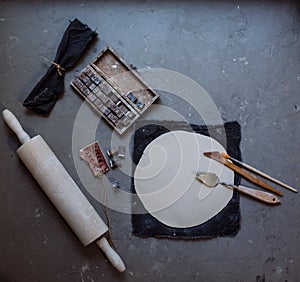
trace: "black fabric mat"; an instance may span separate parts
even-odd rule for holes
[[[208,221],[195,227],[187,228],[172,228],[160,222],[148,213],[138,214],[132,213],[132,233],[137,236],[144,237],[170,238],[175,239],[205,239],[217,237],[234,236],[237,234],[240,228],[240,220],[241,218],[239,200],[239,193],[235,190],[232,198],[224,209],[214,217]],[[142,121],[136,123],[136,129],[133,139],[134,143],[132,157],[134,163],[138,164],[143,152],[147,145],[159,136],[170,131],[179,130],[184,130],[212,137],[225,147],[229,155],[241,161],[240,143],[241,139],[241,132],[240,125],[236,122],[227,122],[222,126],[207,126],[191,125],[181,122],[156,121],[150,122],[148,120],[145,126]],[[235,184],[239,185],[240,181],[240,177],[235,173]],[[133,177],[131,183],[131,192],[135,194],[134,181]],[[226,140],[227,145],[224,144],[224,140]],[[141,201],[138,205],[142,205]]]

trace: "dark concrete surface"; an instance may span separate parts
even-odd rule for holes
[[[297,1],[227,1],[200,2],[194,1],[83,1],[1,1],[0,18],[0,78],[1,110],[8,108],[15,113],[31,136],[41,134],[53,149],[61,161],[102,216],[101,206],[85,189],[78,177],[72,157],[72,131],[76,115],[82,103],[81,98],[70,89],[69,84],[75,73],[80,70],[89,62],[109,43],[129,62],[140,68],[159,68],[168,69],[185,75],[201,85],[209,93],[224,121],[237,120],[242,126],[242,154],[245,161],[300,189],[299,171],[300,109],[299,91],[300,87],[300,7]],[[131,234],[130,214],[109,210],[111,225],[111,235],[119,253],[127,264],[127,271],[121,274],[116,272],[94,244],[84,248],[62,219],[18,158],[15,152],[19,145],[18,140],[2,121],[0,121],[1,140],[0,145],[0,259],[0,281],[267,281],[300,281],[300,196],[282,188],[284,197],[280,206],[270,207],[244,197],[241,198],[242,228],[236,237],[207,240],[184,241],[137,238]],[[62,35],[70,19],[77,17],[99,32],[99,39],[74,69],[66,75],[64,94],[48,117],[42,117],[24,110],[22,102],[47,69],[48,65],[40,57],[53,58]],[[194,109],[175,95],[163,93],[159,103],[175,110],[190,122],[201,123],[201,119]],[[106,138],[110,138],[111,130],[101,120],[98,134],[101,144],[108,146]],[[126,177],[121,181],[125,188],[130,186]],[[153,117],[164,118],[161,113],[153,111]]]

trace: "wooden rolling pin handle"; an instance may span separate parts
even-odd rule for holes
[[[2,113],[4,119],[7,124],[11,129],[17,136],[22,145],[30,141],[31,139],[29,135],[24,131],[21,125],[13,113],[7,109],[5,109]]]
[[[120,272],[124,272],[126,268],[124,263],[120,257],[112,248],[105,237],[101,237],[96,243],[100,249],[104,252],[106,256],[113,266]]]
[[[250,187],[238,186],[234,186],[237,190],[243,193],[259,200],[269,204],[279,204],[280,202],[280,201],[277,197],[270,193],[249,188]]]

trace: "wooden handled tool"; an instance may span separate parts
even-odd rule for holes
[[[298,192],[298,190],[283,182],[278,180],[263,172],[251,166],[236,159],[228,155],[227,153],[223,152],[222,151],[222,156],[233,161],[233,162],[238,164],[255,173],[277,184],[292,191],[296,193]]]
[[[282,192],[279,191],[254,175],[251,174],[246,170],[234,164],[223,157],[221,153],[217,152],[205,152],[204,155],[215,160],[216,160],[221,163],[233,170],[247,179],[256,184],[279,195],[279,196],[283,196]]]
[[[13,130],[18,137],[19,140],[23,145],[16,150],[20,158],[37,181],[43,190],[72,229],[85,247],[94,241],[99,246],[116,269],[121,272],[125,270],[125,266],[122,260],[116,252],[112,249],[104,235],[109,229],[81,191],[71,177],[57,158],[42,137],[38,135],[32,138],[26,133],[14,115],[7,109],[2,112],[5,121],[9,127]]]
[[[264,191],[262,191],[248,187],[244,186],[237,186],[229,183],[223,182],[222,182],[216,174],[211,172],[196,172],[196,179],[205,184],[206,186],[211,187],[216,187],[220,184],[226,187],[238,190],[238,191],[258,200],[266,203],[269,204],[275,205],[280,203],[280,200],[272,194]]]
[[[233,185],[232,186],[233,188],[238,190],[239,192],[244,193],[244,194],[257,199],[268,204],[280,204],[280,200],[272,194],[267,192],[261,191],[256,189],[252,189],[248,187],[240,185],[239,186]]]

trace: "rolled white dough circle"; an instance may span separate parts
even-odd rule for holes
[[[192,227],[204,223],[219,213],[229,202],[233,194],[233,190],[220,185],[214,188],[209,188],[195,179],[195,172],[213,172],[217,174],[220,179],[225,182],[233,183],[235,173],[221,164],[204,156],[202,152],[211,151],[216,151],[225,152],[225,149],[215,140],[206,136],[194,133],[183,131],[172,131],[158,137],[154,140],[146,147],[134,173],[134,182],[136,193],[146,209],[151,215],[164,224],[171,227],[182,228]]]

